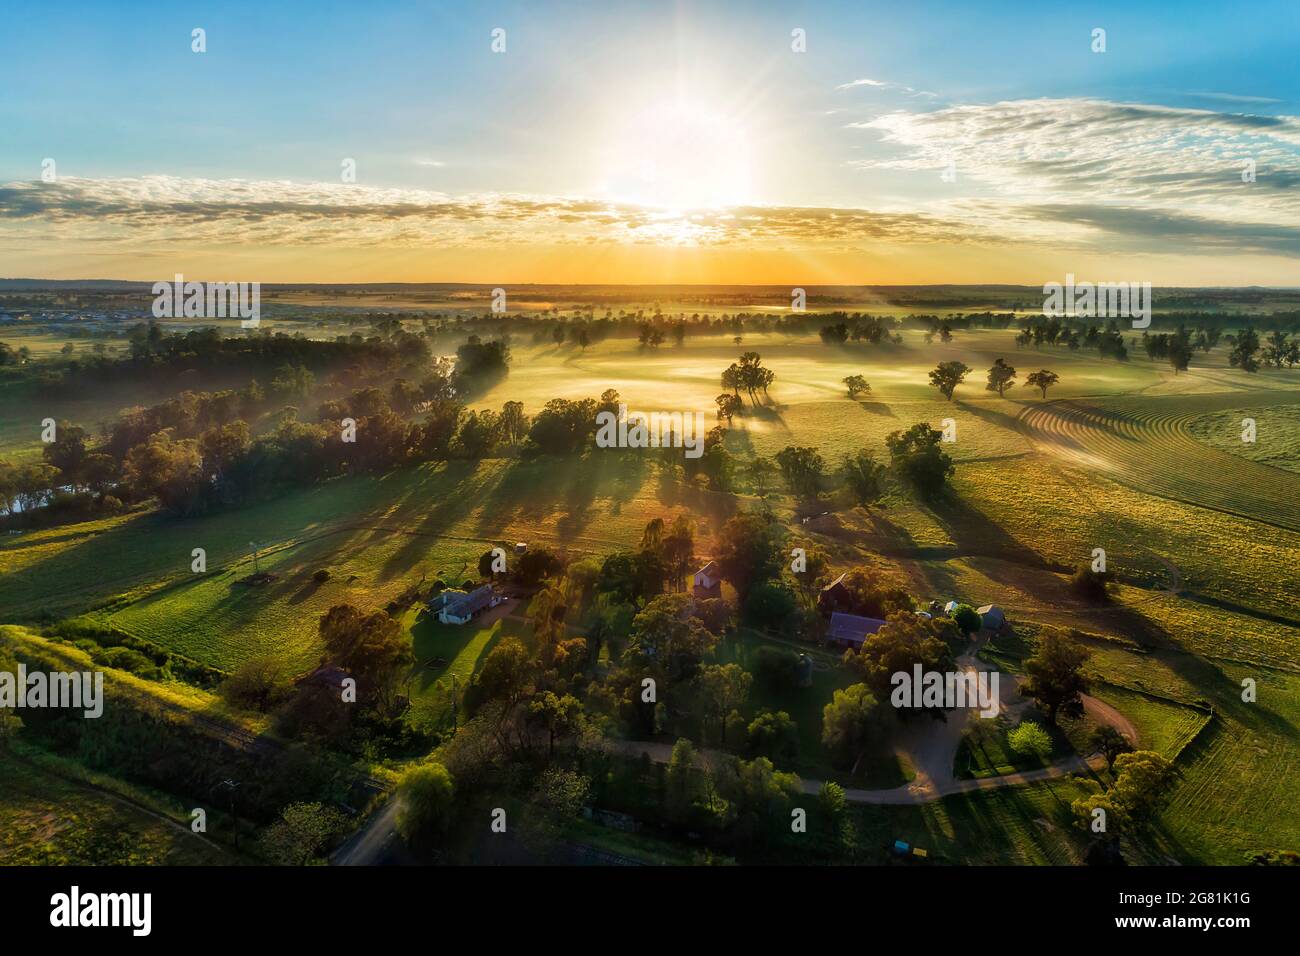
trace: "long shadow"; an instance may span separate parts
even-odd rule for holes
[[[886,417],[897,417],[888,404],[882,402],[872,401],[856,400],[859,407],[869,413]]]
[[[421,481],[411,482],[404,497],[391,504],[382,516],[382,525],[390,530],[379,534],[406,533],[404,542],[397,547],[380,568],[377,580],[386,581],[409,570],[428,552],[431,538],[447,533],[464,519],[466,502],[473,502],[481,492],[483,485],[497,477],[495,470],[485,462],[449,461],[427,471],[420,470]],[[407,512],[418,510],[420,516],[413,518]]]
[[[957,407],[974,416],[997,426],[1014,432],[1018,431],[1018,418],[1003,412],[978,404],[957,400],[955,403]]]

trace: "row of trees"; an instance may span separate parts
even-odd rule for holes
[[[956,388],[963,383],[972,369],[960,361],[942,362],[929,373],[930,384],[951,401]],[[999,397],[1003,397],[1006,390],[1016,384],[1017,369],[999,357],[988,371],[986,390],[998,392]],[[1027,375],[1024,386],[1037,388],[1045,400],[1048,389],[1059,382],[1059,375],[1052,370],[1042,369]]]

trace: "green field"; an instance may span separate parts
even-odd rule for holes
[[[1269,405],[1240,407],[1205,414],[1190,420],[1187,425],[1188,430],[1197,440],[1224,452],[1240,456],[1262,464],[1300,473],[1300,404]],[[1243,441],[1243,421],[1248,418],[1254,419],[1256,431],[1255,442]]]
[[[1300,846],[1300,803],[1288,787],[1300,762],[1300,613],[1297,609],[1300,479],[1292,464],[1299,442],[1297,373],[1269,370],[1251,376],[1227,367],[1221,347],[1180,376],[1139,356],[1123,364],[1061,349],[1015,349],[1011,331],[977,331],[929,347],[910,331],[901,346],[833,348],[811,338],[747,335],[742,349],[758,351],[776,374],[770,404],[738,419],[725,444],[735,456],[771,455],[788,444],[814,445],[830,463],[863,446],[884,460],[883,436],[919,421],[955,420],[958,441],[945,447],[958,464],[950,500],[924,505],[896,488],[871,512],[828,501],[832,514],[806,527],[791,519],[796,501],[772,499],[793,539],[828,551],[837,567],[866,562],[898,570],[918,597],[1001,604],[1024,636],[1052,626],[1089,635],[1098,694],[1137,725],[1143,745],[1176,756],[1184,776],[1163,819],[1153,860],[1239,862],[1247,851]],[[380,608],[412,584],[472,576],[478,555],[494,544],[538,541],[578,555],[634,546],[648,520],[689,510],[699,522],[697,551],[707,556],[714,531],[745,499],[667,480],[648,455],[594,449],[584,459],[459,461],[339,480],[210,518],[178,520],[140,513],[0,538],[0,619],[24,623],[88,613],[115,628],[225,670],[268,650],[305,669],[317,660],[316,620],[334,603]],[[591,398],[614,386],[633,410],[712,409],[720,371],[742,350],[721,335],[646,354],[624,339],[590,347],[515,346],[512,372],[475,404],[520,400],[531,413],[552,397]],[[1075,846],[1060,810],[1081,788],[1069,781],[944,799],[923,809],[863,808],[861,827],[903,835],[969,862],[1072,862]],[[447,722],[452,675],[463,688],[495,641],[527,626],[507,620],[485,628],[447,628],[409,612],[405,619],[420,665],[411,693],[416,711],[434,726]],[[801,729],[800,772],[812,778],[834,776],[819,743],[820,710],[845,673],[818,670],[813,695],[764,703],[789,710]],[[1021,387],[1000,398],[984,389],[982,371],[999,355],[1020,369],[1054,368],[1062,379],[1046,400]],[[1066,579],[1100,547],[1121,583],[1110,605],[1085,606],[1070,593]],[[948,403],[926,384],[926,370],[952,358],[977,369]],[[33,451],[9,409],[0,425],[4,454],[20,457]],[[1256,446],[1234,446],[1231,425],[1249,413],[1260,425]],[[867,400],[849,401],[839,381],[853,372],[865,375],[873,387]],[[251,540],[272,582],[249,587]],[[907,781],[907,767],[871,771],[881,788]],[[1261,683],[1259,703],[1242,704],[1238,684],[1247,675]],[[191,549],[207,549],[208,574],[190,572]],[[1002,827],[1004,850],[980,849]],[[331,571],[323,585],[311,579],[321,567]]]
[[[39,865],[121,866],[126,865],[220,865],[235,862],[229,855],[192,835],[184,826],[135,805],[112,792],[56,772],[29,757],[0,752],[0,866]]]

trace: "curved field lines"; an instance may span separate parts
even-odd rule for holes
[[[1207,413],[1240,406],[1243,396],[1239,392],[1227,394],[1158,397],[1132,397],[1091,401],[1053,401],[1024,407],[1016,423],[1039,450],[1096,475],[1108,477],[1144,492],[1300,531],[1300,476],[1209,447],[1195,439],[1186,427],[1191,420]],[[1250,398],[1253,406],[1296,404],[1300,399],[1295,392],[1262,392]]]

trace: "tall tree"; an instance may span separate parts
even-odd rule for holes
[[[1059,375],[1053,371],[1044,369],[1029,374],[1026,379],[1025,385],[1039,389],[1043,398],[1045,400],[1048,389],[1059,381]]]
[[[1046,709],[1049,723],[1055,725],[1059,714],[1076,717],[1083,713],[1082,695],[1088,691],[1089,682],[1082,672],[1082,666],[1091,654],[1081,645],[1055,632],[1049,632],[1042,637],[1036,652],[1025,661],[1023,667],[1028,678],[1020,684],[1020,693],[1035,700]]]
[[[1004,359],[999,356],[988,372],[986,390],[998,392],[999,397],[1003,397],[1006,389],[1014,385],[1016,374],[1016,369],[1006,363]]]
[[[967,374],[971,371],[970,367],[959,361],[951,361],[941,363],[929,373],[930,384],[938,389],[945,398],[951,401],[956,387],[963,382]]]

